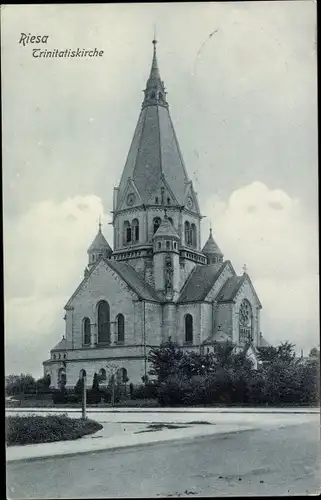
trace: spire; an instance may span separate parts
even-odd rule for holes
[[[155,30],[154,32],[154,37],[152,41],[153,47],[153,55],[151,68],[149,77],[146,84],[146,88],[144,91],[145,95],[142,107],[149,105],[155,105],[168,106],[166,99],[166,94],[164,84],[161,79],[157,61],[156,46],[158,42],[156,39]]]
[[[154,36],[153,42],[152,40],[153,48],[153,56],[151,69],[150,73],[149,80],[160,80],[160,76],[159,71],[157,59],[156,49],[157,41]]]

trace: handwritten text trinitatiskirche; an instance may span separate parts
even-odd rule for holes
[[[105,52],[96,48],[92,49],[82,49],[78,48],[76,49],[68,49],[61,50],[57,48],[51,50],[46,48],[33,48],[32,51],[32,56],[35,58],[65,58],[102,57]],[[24,47],[28,44],[48,44],[49,35],[36,35],[21,33],[21,36],[19,40],[19,44],[22,44]]]
[[[103,50],[98,50],[97,48],[93,49],[80,49],[78,48],[74,50],[70,49],[61,50],[57,49],[50,50],[48,49],[42,49],[38,48],[32,50],[32,56],[35,58],[76,58],[91,57],[89,58],[96,57],[102,57],[104,52]]]

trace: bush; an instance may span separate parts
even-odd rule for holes
[[[148,382],[145,384],[143,384],[135,386],[130,387],[130,395],[131,399],[157,399],[158,397],[158,384],[157,384],[153,382]]]
[[[51,415],[47,416],[12,416],[6,417],[6,437],[8,446],[50,442],[65,440],[72,440],[77,439],[85,435],[93,433],[99,430],[103,427],[99,422],[87,419],[76,419],[70,418],[65,415]]]

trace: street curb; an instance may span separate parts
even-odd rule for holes
[[[233,411],[228,409],[224,409],[220,410],[216,409],[214,411],[202,409],[201,413],[213,414],[218,413],[240,414],[238,413],[247,414],[316,414],[320,414],[320,409],[313,409],[309,411],[301,410],[303,411],[295,410],[269,410],[261,411],[254,409],[245,411],[241,409]],[[169,410],[151,409],[152,410],[146,409],[146,412],[141,409],[133,410],[127,408],[115,409],[112,410],[108,408],[87,408],[87,413],[162,413],[166,414],[173,413],[199,413],[198,411],[186,409],[173,409]],[[35,408],[30,410],[27,408],[6,408],[6,412],[16,412],[45,413],[50,412],[73,413],[81,413],[81,408],[63,409],[65,408],[55,408],[51,407],[46,409],[40,408]]]
[[[175,443],[184,442],[195,439],[200,438],[207,438],[210,436],[220,436],[218,437],[233,435],[242,432],[255,431],[259,430],[259,427],[249,427],[236,430],[228,431],[224,430],[216,432],[212,434],[198,434],[193,436],[169,439],[163,439],[155,441],[151,441],[143,443],[138,443],[126,444],[123,446],[119,445],[115,445],[110,447],[94,449],[90,450],[81,450],[77,452],[63,453],[59,453],[51,455],[47,455],[21,458],[13,459],[6,460],[6,463],[30,462],[31,461],[42,460],[65,457],[70,457],[78,455],[111,451],[113,452],[123,450],[130,448],[143,448],[141,447],[156,445],[168,443],[172,444]]]

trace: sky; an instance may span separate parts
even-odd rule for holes
[[[42,361],[48,358],[50,350],[64,335],[63,307],[82,279],[87,260],[87,250],[97,231],[98,218],[102,217],[104,234],[112,246],[111,214],[113,189],[119,182],[139,113],[152,58],[152,41],[156,27],[158,60],[161,76],[165,83],[171,115],[189,175],[197,191],[202,213],[202,244],[206,241],[211,222],[215,239],[238,273],[245,263],[262,304],[261,330],[268,341],[275,345],[288,339],[307,355],[311,347],[319,345],[319,269],[318,264],[316,3],[312,1],[258,2],[42,5],[6,5],[1,7],[2,103],[5,321],[6,373],[28,372],[39,378],[42,374]],[[104,51],[102,58],[33,58],[32,49],[40,47],[50,49],[96,49]],[[47,44],[19,43],[22,34],[48,36]]]

